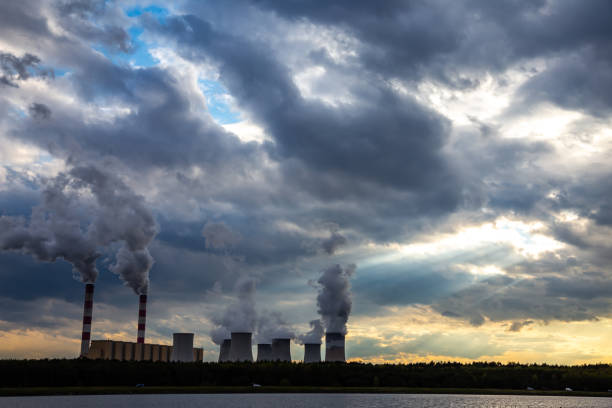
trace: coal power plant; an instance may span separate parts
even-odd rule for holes
[[[230,361],[237,362],[253,362],[252,349],[251,338],[252,340],[252,333],[248,332],[231,332]]]
[[[146,311],[147,295],[140,295],[139,300],[138,327],[137,341],[135,343],[115,340],[91,340],[91,334],[93,311],[94,284],[86,283],[85,290],[83,320],[83,327],[82,331],[80,357],[88,359],[98,359],[126,361],[155,361],[167,362],[171,361],[182,362],[203,361],[203,348],[193,348],[194,338],[194,333],[173,333],[173,346],[157,344],[145,344]]]
[[[276,338],[272,340],[272,358],[274,361],[291,362],[290,343],[290,338]]]
[[[321,363],[321,343],[312,344],[314,343],[305,343],[304,346],[304,358],[303,363]]]
[[[219,355],[218,362],[227,362],[231,361],[230,357],[231,345],[231,339],[224,339],[221,345],[220,346],[220,351]]]
[[[273,361],[273,359],[272,344],[258,344],[257,347],[257,362],[269,361]]]
[[[171,357],[171,361],[178,362],[193,362],[194,360],[193,346],[194,334],[192,333],[173,333],[173,344]]]
[[[344,334],[337,332],[328,332],[325,337],[326,347],[325,362],[345,362],[345,338]]]

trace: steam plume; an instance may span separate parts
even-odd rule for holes
[[[93,166],[81,166],[60,174],[48,182],[42,195],[42,202],[33,208],[29,221],[22,217],[0,216],[0,250],[11,250],[29,254],[41,261],[53,262],[60,258],[72,263],[74,278],[86,283],[94,283],[99,273],[95,263],[102,249],[113,243],[123,243],[117,254],[115,263],[109,268],[138,294],[146,294],[148,286],[148,274],[153,262],[147,248],[157,232],[157,226],[142,197],[135,194],[118,178]]]
[[[235,300],[226,309],[222,316],[217,318],[213,318],[213,322],[218,326],[210,332],[212,340],[219,344],[220,337],[219,333],[224,333],[239,332],[253,332],[256,326],[257,316],[255,309],[255,302],[256,282],[253,278],[243,277],[237,281],[234,289],[235,293]]]
[[[347,330],[346,325],[351,311],[352,305],[350,287],[350,278],[355,271],[356,267],[353,263],[345,268],[337,264],[324,271],[318,282],[320,284],[319,293],[317,298],[318,312],[321,316],[321,319],[327,332],[338,332],[346,335]]]
[[[322,344],[321,338],[322,339],[324,333],[324,329],[320,319],[316,319],[309,322],[311,330],[304,334],[298,337],[298,342],[302,344]]]
[[[293,329],[283,318],[281,312],[264,312],[259,318],[257,322],[257,328],[256,343],[272,343],[272,339],[277,338],[295,338],[295,333]]]

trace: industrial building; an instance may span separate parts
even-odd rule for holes
[[[290,338],[276,338],[272,340],[272,359],[275,361],[291,362],[290,343]]]
[[[195,361],[196,354],[194,351],[193,345],[194,333],[173,333],[173,344],[171,357],[171,361],[180,362],[191,362]]]
[[[345,362],[345,338],[344,334],[337,332],[327,332],[326,335],[326,349],[325,362]]]
[[[321,363],[321,343],[307,343],[303,345],[305,346],[304,355],[304,363]]]
[[[257,347],[257,362],[269,361],[273,361],[273,357],[272,344],[268,344],[264,343],[265,344],[258,344]]]
[[[246,361],[249,362],[253,362],[251,339],[252,339],[252,333],[248,332],[231,332],[231,343],[229,361],[240,362]]]
[[[227,362],[231,361],[230,359],[231,343],[231,339],[224,339],[221,345],[220,346],[220,352],[218,362]]]
[[[140,361],[167,362],[172,361],[172,354],[173,346],[154,344],[139,343],[108,340],[92,340],[88,352],[85,357],[91,359],[98,359],[126,361]],[[193,360],[199,362],[203,360],[203,348],[192,348],[192,356]]]

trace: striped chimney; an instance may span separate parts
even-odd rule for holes
[[[137,339],[137,343],[145,343],[145,337],[146,315],[147,295],[140,295],[139,306],[138,328]]]
[[[87,355],[89,351],[91,334],[92,314],[93,308],[93,304],[94,284],[89,283],[85,285],[84,311],[83,314],[83,324],[82,335],[81,352],[80,354],[82,357]]]

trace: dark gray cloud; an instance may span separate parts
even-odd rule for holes
[[[591,320],[610,315],[611,286],[608,284],[610,271],[600,271],[588,264],[578,265],[573,257],[564,261],[552,256],[538,261],[524,262],[508,267],[508,275],[491,277],[483,280],[433,303],[434,309],[446,316],[465,320],[476,326],[483,324],[486,318],[492,321],[521,321],[538,320],[547,322],[552,320],[567,321],[580,321]],[[512,325],[517,331],[526,324],[517,324]]]
[[[347,243],[347,239],[342,235],[336,231],[332,231],[330,237],[324,240],[321,245],[324,250],[327,254],[334,254],[337,249],[341,246],[345,245]]]
[[[0,85],[18,87],[18,82],[25,80],[33,76],[42,76],[53,75],[53,71],[43,69],[39,67],[40,59],[35,55],[26,52],[23,56],[19,57],[10,53],[0,52],[0,70],[2,74],[0,78]]]
[[[348,174],[350,178],[391,187],[420,191],[434,188],[447,192],[449,201],[456,192],[452,173],[447,167],[440,152],[445,140],[448,124],[444,118],[408,97],[398,95],[382,83],[375,83],[364,89],[354,91],[363,97],[349,106],[333,107],[305,100],[300,94],[287,69],[261,46],[214,30],[210,23],[192,15],[171,19],[167,25],[157,27],[161,33],[172,36],[185,47],[183,55],[195,60],[211,60],[219,65],[221,80],[244,108],[253,113],[264,125],[276,142],[267,146],[270,156],[280,159],[297,159],[314,169],[342,177]],[[432,201],[429,205],[449,205],[445,202],[438,204]]]
[[[47,105],[40,103],[34,103],[29,106],[29,111],[30,115],[37,119],[49,119],[51,115],[52,111],[51,110]]]

